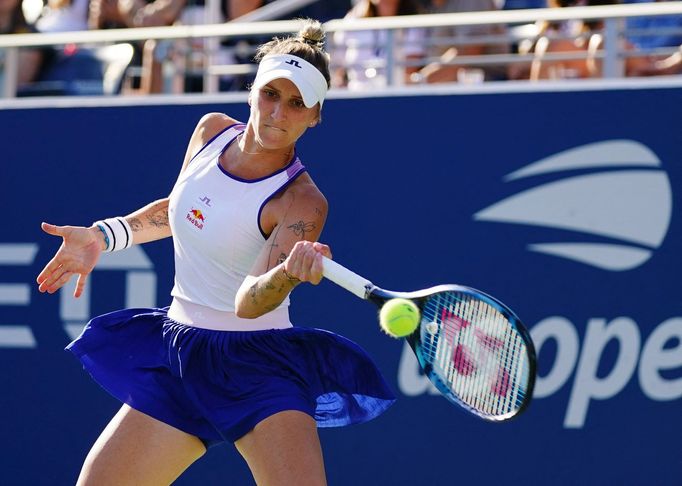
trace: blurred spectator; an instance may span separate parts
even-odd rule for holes
[[[36,22],[36,28],[41,32],[64,32],[88,30],[88,24],[89,0],[47,0],[47,5],[45,6]]]
[[[102,29],[136,27],[151,27],[171,25],[177,20],[187,0],[90,0],[88,22],[91,29]],[[146,94],[160,91],[158,84],[162,79],[160,72],[152,73],[153,69],[159,71],[160,67],[154,64],[154,52],[158,41],[150,40],[134,44],[136,49],[132,65],[142,67],[142,74],[139,80],[134,79],[125,87],[125,91]]]
[[[498,43],[490,40],[476,42],[476,37],[491,36],[499,36],[503,37],[506,33],[506,27],[502,25],[482,24],[484,25],[450,26],[434,28],[430,30],[430,34],[432,46],[430,56],[439,56],[439,61],[428,64],[417,75],[413,76],[413,80],[434,83],[459,81],[464,82],[479,82],[485,80],[500,80],[507,79],[507,68],[499,65],[482,65],[470,66],[459,64],[449,64],[460,56],[477,56],[495,54],[506,54],[510,52],[509,44],[503,41]],[[491,11],[499,10],[501,5],[494,0],[432,0],[429,12],[434,14]]]
[[[150,1],[140,0],[90,0],[89,17],[89,27],[94,29],[113,28],[140,27],[148,27],[170,25],[176,20],[185,4],[185,0],[154,0]]]
[[[32,82],[38,78],[43,69],[47,67],[51,61],[53,56],[53,50],[49,47],[42,48],[20,48],[19,53],[17,83],[17,87],[20,88]],[[21,0],[0,0],[0,35],[9,34],[32,33],[37,32],[36,28],[27,22],[22,9]],[[0,53],[0,66],[4,66],[4,59],[5,51],[3,48]]]
[[[521,53],[533,52],[534,57],[528,78],[532,80],[548,79],[585,78],[594,77],[598,75],[594,62],[589,60],[590,53],[595,53],[598,45],[601,41],[601,37],[595,37],[601,29],[602,21],[594,21],[586,22],[579,19],[552,22],[542,21],[538,22],[538,35],[534,43],[520,49]],[[608,0],[548,0],[548,6],[552,8],[559,8],[579,6],[602,5],[616,3]],[[575,59],[551,60],[544,59],[547,53],[576,53]]]
[[[574,20],[569,22],[547,23],[541,29],[541,34],[534,46],[534,59],[529,76],[531,80],[546,79],[587,78],[602,76],[602,61],[597,54],[603,47],[603,20],[586,21]],[[682,65],[682,51],[666,58],[647,56],[629,56],[624,58],[624,72],[626,76],[653,76],[680,72]],[[608,5],[622,3],[617,0],[550,0],[550,6],[557,7]],[[574,59],[548,61],[544,58],[546,53],[572,53],[580,54]],[[622,48],[626,51],[636,51],[637,47],[624,38]]]
[[[204,61],[205,39],[184,39],[175,41],[167,40],[156,41],[151,39],[145,42],[142,58],[142,67],[139,93],[144,94],[162,93],[165,89],[163,67],[164,62],[171,59],[175,67],[174,86],[172,90],[177,93],[197,91],[201,91],[203,75],[198,75],[194,72],[203,69]],[[180,8],[170,25],[196,25],[225,22],[228,0],[220,0],[221,8],[217,18],[209,19],[207,9],[204,0],[177,0]],[[247,4],[253,3],[249,0],[240,3]]]
[[[334,69],[332,85],[336,87],[346,86],[352,91],[387,86],[387,74],[386,70],[388,34],[385,30],[359,31],[337,32],[333,39],[332,62]],[[392,75],[394,84],[408,83],[410,74],[417,72],[420,66],[406,66],[402,63],[422,60],[424,56],[425,31],[416,27],[403,30],[394,30],[393,58],[396,63]],[[419,13],[418,5],[412,0],[360,0],[347,14],[344,18],[365,18],[385,16],[412,15]]]
[[[82,30],[89,28],[116,28],[156,26],[177,24],[184,25],[196,25],[208,23],[217,23],[235,19],[275,0],[220,0],[221,10],[218,18],[208,19],[204,0],[47,0],[48,4],[43,10],[39,20],[39,30],[48,32]],[[134,65],[137,78],[134,82],[129,75],[126,92],[140,94],[159,93],[166,90],[162,64],[171,58],[176,70],[171,90],[177,92],[195,92],[203,90],[203,72],[205,64],[205,39],[191,39],[179,41],[159,41],[151,39],[136,46]],[[252,44],[260,40],[250,38],[246,40],[229,39],[221,42],[213,61],[218,64],[250,63],[253,55]],[[328,19],[345,14],[350,6],[350,0],[330,0],[307,7],[301,12],[314,11],[317,17]],[[220,76],[220,90],[238,89],[244,87],[252,77],[248,75]]]
[[[170,60],[175,69],[172,92],[203,92],[204,77],[207,63],[206,54],[206,39],[188,39],[174,42],[168,41],[160,44],[166,52],[155,56],[158,69],[154,71],[161,77],[161,64],[164,54]],[[214,64],[222,65],[245,64],[252,63],[256,45],[263,40],[254,38],[242,39],[229,38],[220,42],[212,58]],[[220,18],[211,20],[218,23],[235,20],[256,10],[274,0],[221,0],[221,7]],[[205,0],[190,0],[183,10],[176,24],[185,25],[196,25],[208,23]],[[253,79],[253,74],[219,75],[219,91],[226,91],[243,89]],[[158,82],[153,84],[159,86]],[[160,92],[155,90],[151,92]]]

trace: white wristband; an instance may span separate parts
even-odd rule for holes
[[[108,218],[104,220],[97,221],[93,224],[98,227],[104,234],[107,247],[104,251],[107,252],[112,252],[130,248],[133,244],[133,236],[131,228],[127,221],[121,217],[116,217],[114,218]]]

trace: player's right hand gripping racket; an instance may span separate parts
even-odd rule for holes
[[[496,422],[508,420],[517,416],[527,407],[531,399],[536,375],[536,355],[530,335],[516,315],[501,302],[477,290],[459,285],[442,285],[414,292],[394,292],[381,289],[368,280],[325,257],[323,276],[361,298],[370,301],[380,307],[387,301],[394,298],[411,299],[421,310],[421,322],[417,329],[406,338],[426,376],[447,399],[484,420]]]

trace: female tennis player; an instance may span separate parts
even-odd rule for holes
[[[268,42],[258,50],[259,69],[249,95],[250,115],[245,125],[223,114],[210,113],[200,120],[190,140],[182,169],[169,197],[152,203],[125,217],[108,218],[86,227],[42,225],[46,233],[64,238],[60,248],[38,277],[39,291],[53,293],[77,275],[75,295],[79,296],[102,251],[115,251],[172,235],[176,270],[171,307],[164,309],[126,309],[91,319],[80,337],[68,346],[100,385],[124,404],[96,442],[82,467],[78,485],[169,485],[210,446],[226,441],[234,442],[259,485],[320,485],[326,482],[317,428],[364,422],[384,412],[395,399],[373,362],[356,344],[328,331],[293,327],[288,316],[289,293],[302,282],[318,284],[322,277],[322,256],[331,257],[329,246],[317,242],[327,216],[327,203],[302,164],[295,150],[296,140],[317,123],[329,83],[328,56],[322,48],[324,33],[319,22],[307,20],[297,35]]]

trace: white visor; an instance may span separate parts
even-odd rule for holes
[[[252,88],[259,89],[275,79],[285,78],[293,82],[299,90],[305,106],[311,108],[318,103],[322,106],[328,88],[326,79],[316,67],[300,57],[286,54],[275,54],[265,56],[261,61]]]

